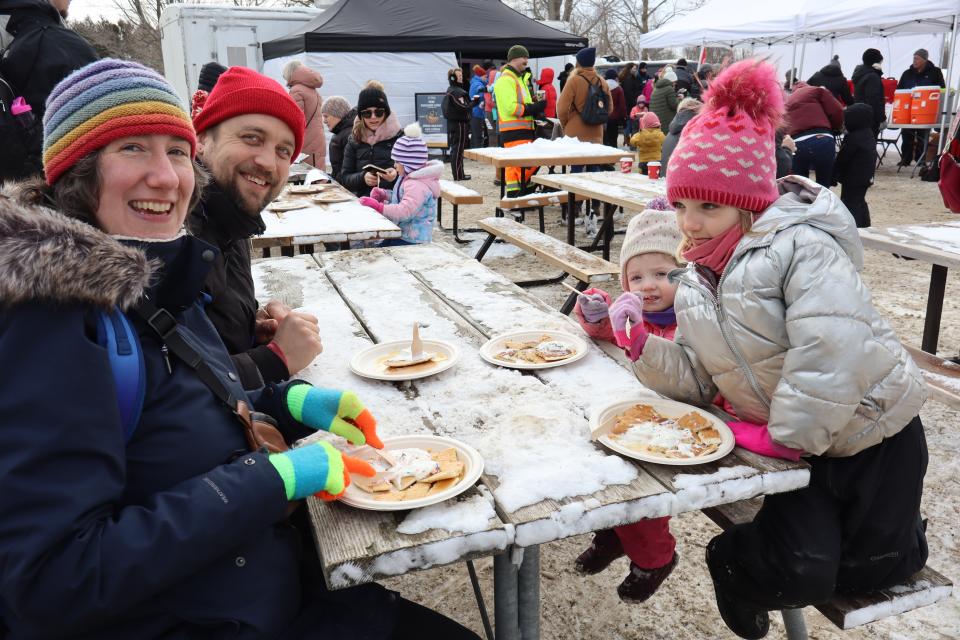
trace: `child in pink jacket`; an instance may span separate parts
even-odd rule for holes
[[[622,289],[642,297],[644,326],[649,333],[672,340],[677,327],[673,306],[677,285],[668,280],[667,273],[680,267],[675,253],[682,239],[674,211],[648,209],[629,222],[620,255]],[[661,517],[597,532],[589,548],[576,559],[575,568],[583,574],[596,574],[608,567],[613,561],[624,555],[630,558],[630,572],[617,588],[619,597],[626,602],[643,602],[653,595],[677,564],[676,542],[669,528],[670,517]],[[587,289],[579,298],[574,310],[582,327],[592,338],[616,343],[608,312],[612,300],[607,292],[597,289]],[[667,209],[666,200],[660,198],[650,204]]]
[[[431,242],[440,189],[439,180],[443,170],[442,163],[435,161],[428,162],[428,150],[419,125],[415,122],[405,127],[403,136],[394,143],[391,155],[398,177],[392,190],[372,188],[370,196],[360,198],[359,203],[374,209],[398,225],[401,230],[401,238],[383,241],[379,246],[398,246]]]

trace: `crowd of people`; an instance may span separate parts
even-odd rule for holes
[[[350,483],[350,473],[373,476],[373,468],[322,439],[292,450],[288,445],[317,431],[382,449],[375,417],[349,390],[317,388],[295,377],[323,352],[318,318],[273,300],[260,307],[255,296],[249,239],[265,230],[260,212],[286,185],[291,165],[301,152],[322,165],[328,156],[336,179],[403,230],[395,245],[430,241],[442,164],[430,160],[418,124],[400,125],[380,82],[367,82],[353,106],[342,96],[321,97],[322,76],[300,62],[283,68],[287,87],[251,69],[207,64],[189,109],[160,74],[131,61],[76,58],[32,98],[40,116],[39,165],[0,194],[0,352],[7,366],[0,373],[5,446],[0,453],[0,636],[7,638],[479,638],[457,623],[376,584],[328,592],[300,501],[311,494],[335,501]],[[762,638],[769,629],[769,611],[823,602],[837,592],[857,594],[898,583],[924,566],[928,552],[919,509],[928,454],[918,411],[926,395],[919,371],[875,307],[858,273],[863,257],[854,222],[870,221],[863,197],[872,178],[878,121],[879,51],[868,50],[853,75],[854,91],[844,93],[835,63],[784,91],[771,64],[750,60],[692,72],[683,59],[648,78],[643,64],[599,77],[594,48],[581,49],[552,92],[552,73],[542,73],[534,88],[526,47],[514,45],[500,68],[477,65],[466,89],[461,69],[450,69],[446,110],[458,153],[477,129],[508,148],[535,140],[538,120],[554,111],[565,135],[596,143],[616,140],[624,126],[642,164],[663,160],[667,195],[630,221],[620,255],[622,296],[592,288],[578,297],[575,315],[588,335],[622,347],[640,383],[673,399],[727,410],[737,444],[758,454],[810,462],[809,487],[767,497],[755,521],[734,527],[710,541],[705,552],[720,614],[730,630],[744,638]],[[643,602],[654,594],[679,561],[668,517],[599,532],[574,564],[582,573],[598,573],[625,554],[631,569],[616,590],[625,602]],[[18,0],[26,13],[13,16],[13,43],[56,18],[40,0]],[[900,83],[937,82],[937,71],[921,49]],[[506,173],[508,193],[521,193],[533,168]],[[725,143],[724,155],[703,146],[707,136]],[[121,372],[118,362],[133,350],[140,360]],[[453,161],[454,176],[464,180],[462,157]],[[18,70],[4,57],[3,77]],[[843,186],[839,199],[829,188],[835,179]],[[847,129],[838,154],[833,136]],[[71,50],[83,47],[61,32]]]

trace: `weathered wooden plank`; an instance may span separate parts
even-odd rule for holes
[[[496,147],[469,149],[464,152],[465,157],[476,161],[492,165],[496,168],[511,167],[564,166],[606,164],[612,164],[618,162],[627,152],[610,147],[605,147],[611,151],[598,151],[595,145],[585,145],[585,150],[581,153],[560,154],[546,150],[534,145],[522,145],[523,149],[519,147],[508,148]]]
[[[448,373],[411,383],[419,400],[427,409],[440,430],[469,442],[478,438],[488,429],[499,429],[498,425],[525,419],[523,408],[531,402],[549,402],[554,415],[573,424],[584,425],[580,435],[585,441],[589,434],[583,413],[566,394],[567,390],[552,384],[516,384],[517,375],[514,371],[491,366],[479,360],[476,350],[487,338],[470,322],[452,308],[423,281],[416,278],[402,262],[406,260],[423,267],[411,256],[441,250],[417,247],[392,249],[388,252],[352,252],[317,256],[331,278],[374,336],[386,335],[416,318],[428,323],[431,337],[453,341],[459,346],[468,365],[458,365]],[[555,517],[571,504],[573,513],[580,504],[584,513],[665,493],[664,487],[638,469],[638,477],[629,484],[609,486],[590,496],[572,497],[558,501],[550,500],[512,510],[505,508],[498,500],[498,511],[505,522],[516,525],[557,521]],[[489,401],[464,394],[463,384],[449,384],[460,366],[468,368],[460,375],[490,379],[509,388],[509,402],[501,406],[487,406]],[[387,316],[377,312],[378,303],[369,303],[370,290],[382,291],[384,282],[389,282],[391,289],[407,292],[405,301],[392,306],[393,313]],[[637,520],[615,519],[627,513],[624,508],[601,512],[606,526]],[[473,291],[474,303],[481,307],[488,297],[492,301],[502,297],[496,292],[487,292],[482,287]],[[595,529],[563,526],[555,530],[560,537]],[[485,474],[484,481],[497,498],[499,484],[495,477]],[[461,398],[460,406],[450,407],[451,393]],[[460,283],[461,291],[477,283],[466,280]],[[537,447],[536,443],[517,442],[515,447]],[[459,262],[474,262],[459,253]],[[522,376],[531,383],[537,376]],[[606,356],[598,353],[597,357],[607,360]],[[449,376],[446,384],[440,379]],[[582,396],[582,387],[575,392]]]
[[[905,348],[920,368],[922,374],[930,392],[930,397],[955,409],[960,409],[960,365],[940,358],[934,355],[905,344]]]
[[[346,385],[358,394],[379,421],[378,430],[381,436],[400,435],[433,430],[430,420],[414,397],[399,386],[358,378],[349,372],[349,361],[353,354],[371,345],[373,341],[326,278],[312,255],[299,257],[255,261],[253,271],[257,294],[262,303],[275,298],[295,308],[301,308],[318,316],[325,348],[324,353],[299,376],[316,385],[340,388]],[[451,561],[489,555],[506,547],[514,534],[497,519],[492,520],[484,531],[469,536],[437,530],[411,535],[397,534],[396,526],[408,512],[375,512],[359,510],[342,504],[309,500],[308,505],[326,581],[330,588],[340,588],[390,575],[397,566],[403,566],[406,571],[436,565],[436,559],[428,551],[447,541],[457,541],[470,552]],[[429,550],[417,556],[422,565],[398,564],[398,556],[409,555],[410,550],[426,546]],[[475,488],[463,495],[477,495]]]
[[[491,555],[506,548],[513,541],[513,532],[495,516],[482,531],[468,533],[450,532],[440,529],[432,529],[419,534],[407,535],[398,532],[397,528],[410,511],[382,512],[360,510],[340,503],[326,503],[312,497],[306,500],[315,540],[321,559],[328,588],[338,589],[405,573],[411,570],[420,570]],[[478,488],[474,488],[452,500],[467,499],[478,495]],[[452,547],[463,547],[461,551],[450,553]]]
[[[484,200],[482,195],[473,190],[451,181],[441,179],[439,182],[441,191],[440,198],[445,201],[451,204],[463,205],[470,204],[482,204]]]
[[[545,262],[558,267],[582,282],[595,282],[611,280],[620,275],[620,269],[618,265],[586,252],[508,218],[489,217],[478,221],[478,227],[540,258]]]
[[[533,176],[532,181],[555,189],[564,190],[577,194],[578,199],[597,199],[629,210],[638,211],[645,209],[648,202],[655,197],[665,195],[665,186],[663,182],[652,181],[640,174],[626,174],[616,171],[569,174],[545,174]]]
[[[557,191],[553,192],[536,193],[520,197],[509,197],[501,198],[499,205],[500,209],[510,210],[550,206],[559,206],[565,204],[568,200],[568,193],[565,191]],[[585,196],[574,194],[574,200],[581,201],[587,199]]]
[[[902,257],[914,259],[951,268],[960,268],[960,225],[954,222],[925,224],[905,225],[879,229],[874,227],[858,229],[863,247],[891,253]]]
[[[902,583],[889,588],[873,592],[860,596],[836,595],[827,603],[817,606],[818,610],[838,627],[845,630],[932,604],[948,598],[952,592],[952,581],[929,567],[924,567],[921,571]]]

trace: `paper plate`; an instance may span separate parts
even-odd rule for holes
[[[545,330],[532,330],[528,331],[520,331],[493,337],[480,348],[480,354],[483,359],[490,363],[498,366],[517,369],[532,370],[544,369],[566,365],[578,361],[587,355],[589,347],[583,339],[575,335],[559,331]],[[496,359],[496,354],[504,350],[506,342],[513,341],[520,342],[538,340],[543,336],[549,336],[553,340],[564,343],[575,349],[576,353],[572,356],[563,360],[542,363],[518,362],[508,362]]]
[[[617,402],[604,408],[591,418],[591,438],[598,441],[609,449],[622,455],[637,460],[667,465],[684,466],[708,463],[721,459],[730,453],[736,444],[733,433],[723,421],[708,412],[690,405],[670,400],[655,398],[639,398],[634,400]],[[607,433],[612,426],[615,418],[636,404],[644,404],[652,406],[657,412],[666,417],[677,418],[692,411],[697,413],[708,419],[720,434],[722,441],[717,451],[701,457],[685,459],[681,458],[667,458],[632,449],[621,444],[616,440],[609,437]]]
[[[378,511],[394,511],[414,509],[442,502],[458,495],[473,486],[482,474],[484,463],[479,453],[472,447],[464,443],[445,437],[429,435],[411,435],[383,439],[385,449],[419,448],[434,452],[450,448],[455,448],[460,461],[464,463],[464,475],[457,484],[433,495],[411,500],[401,501],[375,500],[374,495],[356,487],[352,482],[339,501],[359,509]],[[371,459],[376,455],[371,452],[367,455],[354,453],[351,455]],[[353,474],[352,478],[361,477]]]
[[[266,208],[267,210],[275,212],[283,212],[306,208],[312,205],[307,201],[293,200],[288,201],[284,200],[271,202]]]
[[[352,194],[351,194],[338,189],[334,190],[325,191],[312,197],[313,201],[320,203],[333,203],[349,201],[355,198]]]
[[[437,359],[429,362],[402,368],[388,369],[383,362],[411,345],[409,339],[374,345],[355,355],[351,360],[350,368],[357,375],[372,379],[390,381],[402,381],[413,380],[431,376],[451,368],[458,361],[460,354],[459,350],[454,344],[442,341],[422,340],[423,351],[438,353]]]
[[[301,185],[291,186],[287,188],[286,193],[293,195],[302,195],[319,193],[324,190],[326,185],[318,184],[312,184],[310,185]]]

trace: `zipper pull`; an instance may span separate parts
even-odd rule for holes
[[[172,365],[169,356],[169,351],[167,345],[162,343],[161,347],[161,351],[165,364],[167,370],[169,375],[172,375]]]

